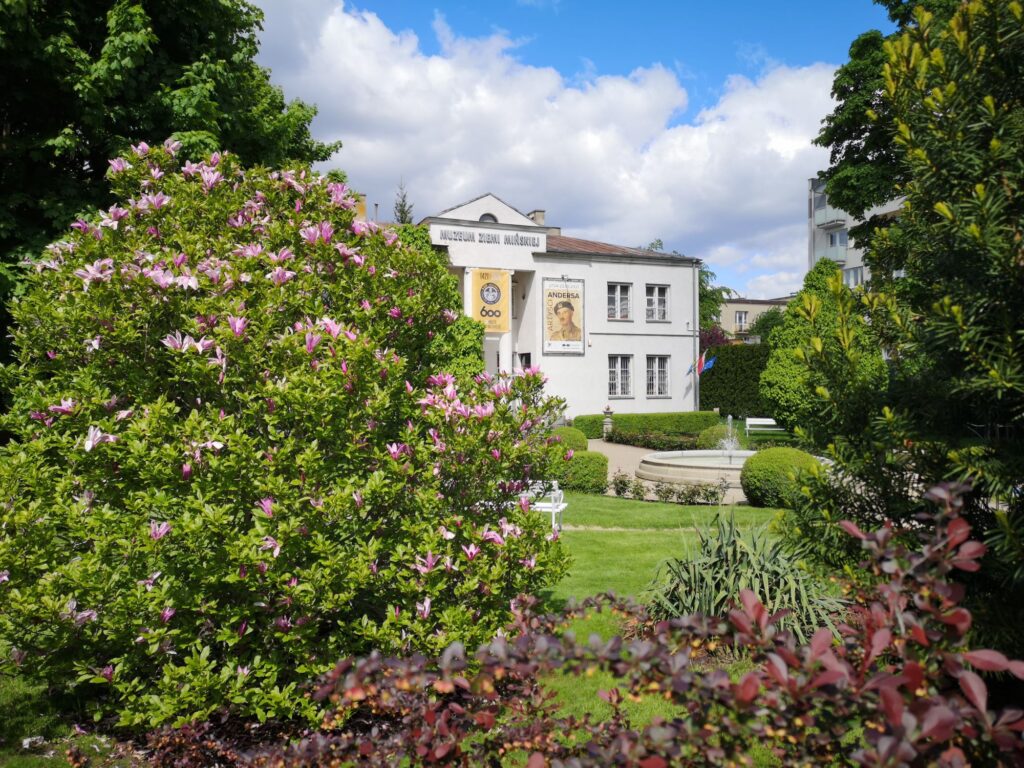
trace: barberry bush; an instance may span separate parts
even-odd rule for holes
[[[13,305],[17,359],[2,371],[14,402],[1,424],[13,438],[0,452],[0,643],[9,653],[3,664],[73,694],[99,717],[114,714],[130,728],[201,719],[219,708],[256,719],[318,718],[320,707],[302,686],[346,655],[380,649],[393,653],[438,652],[452,642],[481,643],[507,624],[516,595],[534,593],[561,576],[567,558],[542,517],[518,499],[523,486],[545,478],[564,450],[547,437],[561,403],[544,397],[540,372],[457,379],[445,371],[477,363],[440,358],[435,350],[460,348],[459,340],[442,344],[462,304],[443,256],[355,217],[355,199],[345,185],[306,170],[243,169],[230,154],[179,166],[170,142],[163,147],[136,146],[130,156],[111,161],[109,176],[120,203],[75,223],[71,233],[34,262],[25,295]]]
[[[745,590],[725,617],[688,616],[658,623],[649,637],[582,642],[564,630],[566,615],[538,615],[525,603],[509,636],[492,639],[471,656],[457,643],[436,658],[372,656],[342,661],[324,680],[317,696],[333,704],[332,729],[296,742],[259,747],[212,723],[152,734],[150,745],[158,766],[247,765],[257,766],[418,765],[636,766],[643,768],[752,765],[755,751],[784,765],[945,766],[1024,765],[1024,712],[1016,701],[1000,707],[990,701],[986,675],[1024,676],[1024,662],[968,644],[971,613],[959,604],[964,590],[949,580],[954,571],[976,572],[986,546],[970,538],[970,524],[961,516],[963,488],[939,487],[929,492],[936,512],[922,516],[919,546],[911,550],[900,544],[891,525],[869,534],[846,522],[843,529],[861,543],[875,586],[852,595],[852,605],[836,636],[822,627],[804,645],[778,626],[784,612],[771,615],[754,591]],[[611,717],[600,722],[563,716],[539,680],[551,671],[583,675],[599,670],[610,672],[620,685],[600,694],[614,709]],[[672,702],[679,714],[641,726],[630,722],[624,699],[655,695]],[[707,658],[722,646],[746,654],[750,670],[734,677]],[[603,596],[567,612],[570,617],[609,603]],[[642,622],[648,617],[634,606],[616,604]]]

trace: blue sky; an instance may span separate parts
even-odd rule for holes
[[[681,120],[720,98],[724,81],[733,73],[754,76],[771,64],[799,65],[845,61],[849,44],[857,33],[873,28],[890,31],[893,27],[882,8],[866,0],[786,0],[775,2],[743,0],[721,3],[680,0],[673,2],[642,2],[627,10],[623,3],[606,0],[509,0],[482,2],[408,2],[386,0],[350,4],[352,8],[372,11],[393,29],[410,29],[418,35],[424,54],[438,54],[441,48],[431,29],[435,18],[439,13],[460,36],[483,37],[501,30],[520,43],[515,54],[522,62],[539,67],[553,67],[569,79],[597,74],[627,74],[637,67],[660,63],[674,71],[689,92],[691,108],[677,118]]]
[[[829,93],[834,68],[845,60],[850,42],[864,30],[892,28],[883,11],[868,0],[789,0],[771,3],[644,2],[625,8],[622,3],[569,0],[399,2],[395,0],[259,0],[266,14],[260,59],[288,96],[316,103],[321,112],[312,127],[318,138],[343,140],[345,146],[325,167],[341,167],[387,218],[399,183],[404,183],[418,219],[490,191],[522,210],[547,209],[549,222],[567,234],[636,246],[661,237],[667,247],[705,260],[723,283],[750,297],[780,296],[798,287],[806,268],[806,180],[828,162],[827,151],[809,144],[832,105]]]

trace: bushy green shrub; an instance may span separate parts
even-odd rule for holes
[[[600,494],[604,493],[608,485],[608,458],[604,454],[594,451],[577,451],[566,464],[563,485],[565,489],[579,492]]]
[[[723,424],[720,424],[707,428],[701,431],[697,437],[696,444],[696,448],[700,450],[710,450],[717,449],[721,446],[722,442],[730,436],[730,431],[727,425]]]
[[[794,448],[776,447],[759,451],[746,460],[741,471],[741,484],[744,494],[751,505],[763,507],[790,508],[794,505],[794,495],[797,489],[795,477],[802,471],[809,470],[818,464],[817,459],[805,452]]]
[[[453,640],[478,644],[508,622],[512,598],[550,585],[564,571],[565,555],[541,516],[516,503],[523,484],[544,477],[562,454],[542,426],[556,419],[561,404],[544,398],[539,373],[456,382],[430,350],[456,319],[461,300],[443,257],[354,218],[355,202],[344,187],[307,171],[244,170],[227,154],[179,170],[171,150],[141,147],[111,168],[118,205],[77,225],[34,264],[24,297],[13,306],[17,360],[2,371],[14,402],[1,424],[14,438],[0,452],[0,645],[21,674],[72,692],[98,715],[117,713],[125,726],[197,719],[225,706],[246,717],[318,717],[317,704],[300,687],[352,652],[438,651]]]
[[[628,494],[632,481],[631,476],[619,470],[612,476],[611,483],[612,490],[617,497],[623,497]]]
[[[641,479],[635,478],[631,481],[630,488],[630,494],[634,499],[643,501],[647,499],[649,489],[646,483]]]
[[[676,490],[673,485],[665,482],[656,482],[654,486],[654,494],[657,500],[664,503],[669,503],[675,498]]]
[[[589,444],[586,435],[580,430],[576,428],[563,426],[552,430],[552,437],[560,438],[562,448],[566,449],[570,449],[576,452],[587,451]]]
[[[583,415],[577,416],[572,419],[571,426],[579,430],[589,439],[599,439],[603,437],[603,429],[604,417],[601,413],[594,415]]]
[[[730,414],[737,418],[744,418],[748,416],[763,416],[767,412],[762,402],[759,389],[761,374],[767,365],[770,349],[766,343],[758,344],[741,344],[716,347],[706,353],[709,358],[714,355],[717,359],[713,368],[701,376],[700,389],[701,406],[709,409],[718,408],[722,415]]]
[[[724,498],[728,486],[725,480],[714,483],[704,483],[682,484],[676,487],[675,499],[677,503],[686,505],[707,504],[720,504]]]
[[[755,529],[745,536],[737,529],[732,515],[727,520],[718,516],[712,532],[698,530],[700,549],[697,555],[668,561],[649,589],[647,601],[653,619],[669,619],[692,615],[725,616],[734,601],[738,602],[741,590],[751,590],[759,597],[770,616],[786,609],[792,612],[779,621],[779,628],[791,630],[802,643],[821,626],[833,627],[833,618],[842,608],[841,602],[829,594],[828,587],[820,582],[786,551],[781,541],[772,541],[765,529]]]

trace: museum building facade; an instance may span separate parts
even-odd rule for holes
[[[543,210],[524,214],[491,194],[487,194],[421,221],[428,226],[432,244],[447,249],[451,269],[458,278],[466,314],[484,323],[486,330],[484,350],[486,370],[495,373],[538,365],[548,379],[547,391],[567,400],[567,416],[601,412],[609,404],[616,413],[630,413],[695,410],[697,379],[691,367],[698,355],[698,259],[564,236],[559,228],[546,226]]]

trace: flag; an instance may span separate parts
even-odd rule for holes
[[[718,357],[716,356],[706,361],[703,368],[703,373],[711,369]]]
[[[705,358],[706,353],[702,352],[699,357],[696,364],[696,372],[698,377],[702,374],[704,370],[706,365]]]

